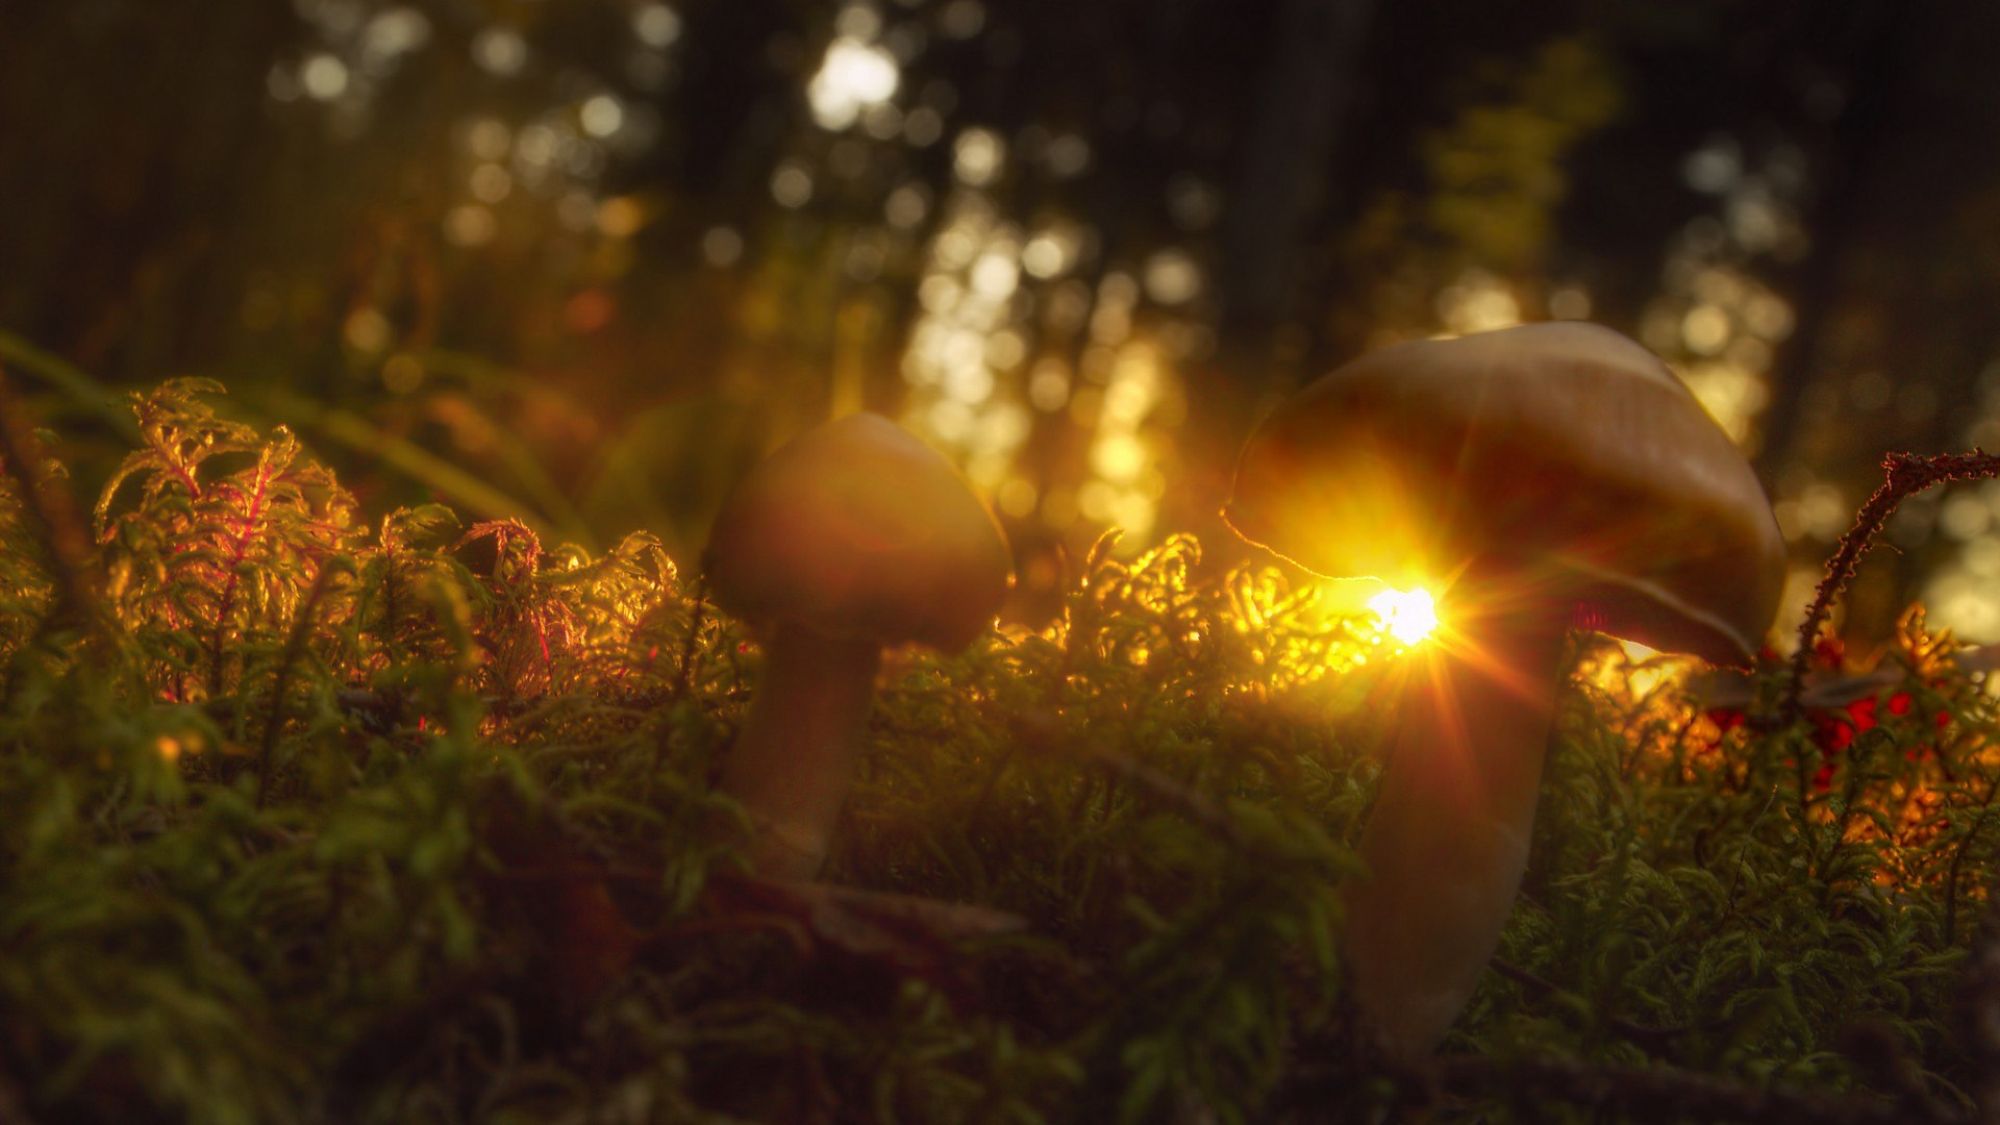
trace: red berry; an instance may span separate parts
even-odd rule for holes
[[[1746,714],[1742,711],[1731,708],[1715,708],[1707,711],[1707,717],[1721,732],[1726,733],[1743,725],[1746,720]]]

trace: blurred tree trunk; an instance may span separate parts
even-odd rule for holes
[[[1238,171],[1228,192],[1219,248],[1222,304],[1215,356],[1188,380],[1189,420],[1183,445],[1186,462],[1185,485],[1171,496],[1166,525],[1189,528],[1213,541],[1221,534],[1216,514],[1226,496],[1236,450],[1268,399],[1291,383],[1282,353],[1288,325],[1296,321],[1300,254],[1317,219],[1339,202],[1326,198],[1341,153],[1345,119],[1355,99],[1357,77],[1375,13],[1375,0],[1282,0],[1272,27],[1269,58],[1246,135],[1238,151]]]
[[[0,167],[11,169],[0,190],[0,243],[9,267],[0,280],[0,323],[109,376],[158,375],[194,358],[188,353],[233,315],[237,287],[213,276],[215,257],[247,195],[259,184],[271,130],[265,75],[299,26],[287,4],[195,0],[123,6],[29,5],[8,11],[0,41]]]
[[[1256,114],[1240,152],[1239,171],[1231,190],[1221,244],[1221,280],[1227,298],[1219,331],[1224,352],[1268,347],[1270,330],[1292,312],[1297,257],[1308,222],[1331,203],[1324,195],[1339,154],[1342,119],[1355,97],[1355,75],[1372,19],[1375,0],[1283,0],[1273,30],[1272,61],[1258,95]]]
[[[1779,349],[1769,377],[1771,399],[1764,415],[1758,466],[1766,480],[1773,480],[1798,454],[1804,401],[1812,383],[1823,375],[1834,312],[1843,295],[1843,275],[1871,208],[1900,205],[1894,198],[1883,198],[1878,183],[1887,129],[1907,117],[1908,77],[1920,6],[1892,3],[1875,5],[1872,19],[1863,20],[1853,35],[1861,51],[1849,73],[1842,106],[1831,127],[1831,144],[1818,162],[1818,183],[1813,205],[1803,221],[1813,245],[1780,286],[1791,295],[1795,314],[1792,334]]]
[[[1789,474],[1833,483],[1853,507],[1880,482],[1879,461],[1888,451],[1942,452],[1964,447],[1980,413],[1979,377],[1992,361],[2000,332],[1991,313],[2000,297],[2000,195],[1990,188],[2000,163],[1988,146],[1963,143],[2000,127],[2000,100],[1989,77],[1995,42],[2000,42],[2000,13],[1884,4],[1848,31],[1857,53],[1834,141],[1821,161],[1823,193],[1807,221],[1816,246],[1794,275],[1795,329],[1775,365],[1762,463],[1775,480]],[[1863,643],[1887,637],[1904,605],[1922,596],[1922,582],[1960,549],[1957,541],[1915,525],[1860,573],[1847,601],[1845,631]]]

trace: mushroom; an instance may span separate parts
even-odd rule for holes
[[[992,514],[943,456],[878,414],[854,414],[815,428],[785,445],[745,476],[714,522],[702,563],[718,606],[760,628],[766,655],[762,684],[722,772],[721,787],[745,806],[758,830],[750,859],[757,872],[773,877],[812,878],[822,865],[854,769],[883,647],[915,641],[946,652],[960,650],[990,624],[1011,581],[1011,551]]]
[[[1348,889],[1345,953],[1356,1010],[1378,1049],[1406,1059],[1429,1054],[1458,1016],[1495,948],[1525,868],[1566,632],[1574,623],[1661,650],[1744,666],[1773,619],[1784,572],[1784,546],[1766,497],[1744,456],[1658,357],[1604,327],[1569,323],[1531,325],[1455,339],[1407,343],[1364,356],[1320,379],[1277,408],[1244,446],[1225,518],[1242,537],[1325,577],[1376,577],[1398,587],[1439,586],[1439,636],[1415,653],[1378,795],[1359,844],[1366,871]]]

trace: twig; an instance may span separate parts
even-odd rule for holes
[[[1445,1099],[1547,1107],[1560,1102],[1590,1108],[1621,1121],[1763,1125],[1971,1125],[2000,1121],[2000,1116],[1973,1117],[1932,1097],[1919,1086],[1892,1098],[1862,1091],[1832,1095],[1785,1084],[1758,1083],[1664,1065],[1638,1066],[1600,1063],[1546,1054],[1512,1056],[1472,1054],[1399,1061],[1363,1051],[1364,1062],[1310,1067],[1278,1094],[1273,1106],[1309,1110],[1350,1099],[1358,1081],[1376,1075],[1395,1084],[1394,1106],[1409,1120],[1426,1120],[1425,1111]],[[1353,1058],[1352,1047],[1317,1039],[1302,1046],[1308,1057]],[[2000,958],[1996,958],[1996,980],[2000,980]]]
[[[1800,629],[1782,699],[1781,721],[1790,724],[1802,716],[1801,693],[1818,634],[1836,600],[1852,578],[1859,563],[1904,498],[1942,482],[2000,477],[2000,457],[1975,448],[1967,453],[1926,456],[1907,453],[1891,453],[1884,458],[1885,479],[1859,510],[1854,525],[1843,535],[1818,587]],[[1804,757],[1799,758],[1803,793]]]
[[[1855,1067],[1866,1085],[1893,1092],[1911,1122],[1947,1123],[1964,1121],[1967,1113],[1960,1106],[1943,1102],[1931,1088],[1922,1062],[1911,1054],[1904,1038],[1887,1022],[1879,1018],[1865,1017],[1841,1026],[1838,1049]]]
[[[1650,1050],[1656,1052],[1677,1036],[1693,1030],[1685,1026],[1656,1027],[1635,1022],[1615,1015],[1605,1017],[1604,1026]],[[1528,989],[1538,996],[1559,995],[1577,995],[1554,982],[1496,956],[1490,962],[1492,968],[1502,976]]]
[[[1251,851],[1251,844],[1237,823],[1222,806],[1206,795],[1122,752],[1085,742],[1079,745],[1083,753],[1122,780],[1132,783],[1195,824],[1207,830],[1238,851]]]
[[[1484,1056],[1447,1057],[1397,1076],[1408,1087],[1433,1098],[1438,1091],[1464,1097],[1549,1099],[1612,1110],[1633,1121],[1670,1121],[1739,1122],[1748,1125],[1795,1125],[1801,1121],[1822,1125],[1916,1125],[1926,1118],[1912,1115],[1911,1105],[1865,1095],[1830,1096],[1781,1085],[1753,1085],[1734,1079],[1670,1068],[1601,1065],[1557,1057],[1496,1058]],[[1965,1119],[1955,1115],[1928,1117],[1936,1125]]]

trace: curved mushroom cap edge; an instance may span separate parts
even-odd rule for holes
[[[1441,579],[1472,564],[1509,574],[1520,595],[1564,602],[1588,626],[1668,652],[1689,653],[1722,664],[1747,664],[1775,614],[1784,575],[1785,546],[1762,488],[1741,452],[1666,365],[1636,342],[1600,326],[1563,322],[1403,344],[1362,356],[1310,385],[1275,410],[1244,445],[1225,519],[1242,537],[1325,577],[1375,576],[1402,586]]]

